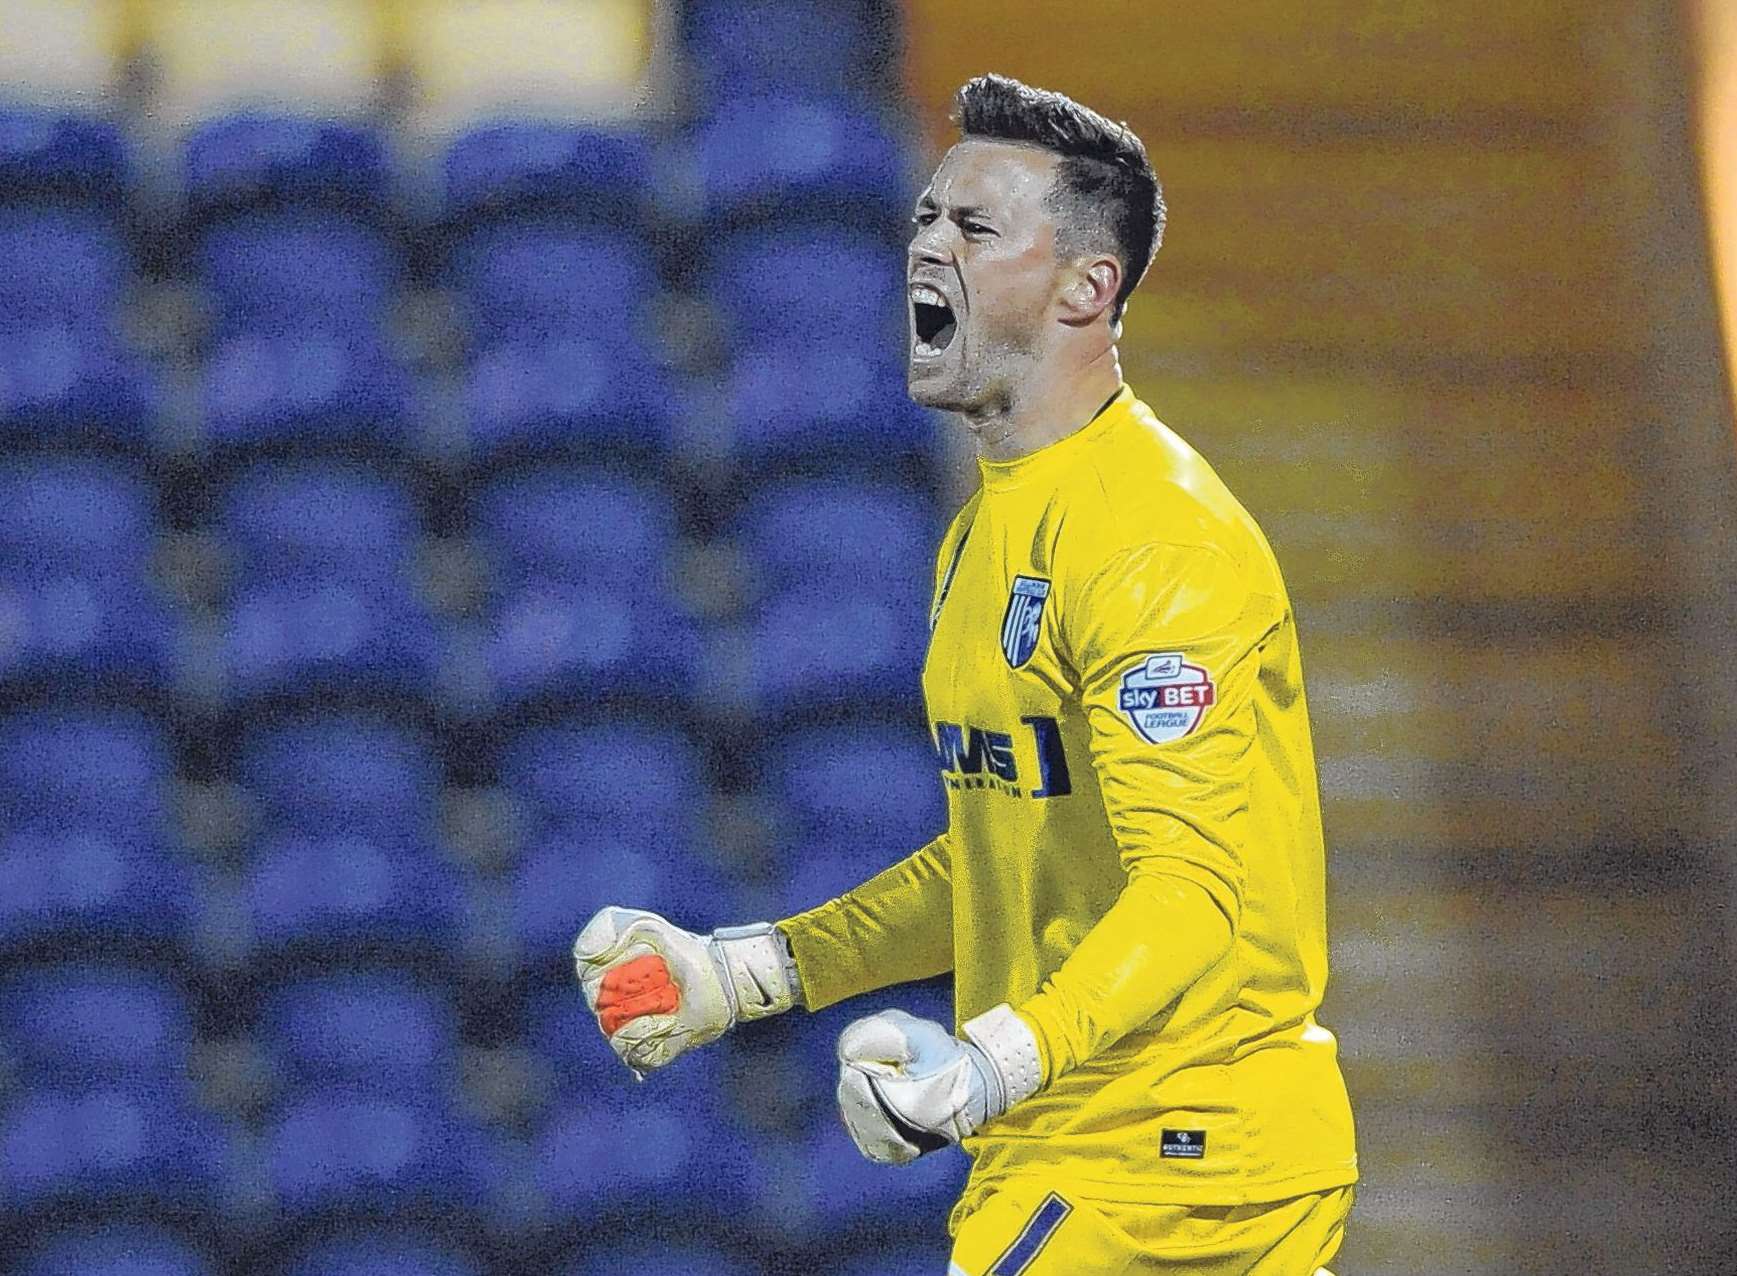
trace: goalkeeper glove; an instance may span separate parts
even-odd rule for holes
[[[920,1155],[960,1141],[1038,1090],[1041,1079],[1040,1055],[1032,1029],[1004,1002],[963,1025],[964,1040],[957,1039],[941,1025],[895,1009],[860,1019],[843,1030],[838,1045],[840,1068],[837,1097],[842,1119],[859,1149],[871,1160],[888,1164],[906,1164]]]
[[[781,1013],[797,1003],[801,990],[785,939],[768,923],[719,929],[708,935],[691,934],[650,911],[609,906],[595,913],[573,944],[575,968],[585,996],[614,1052],[639,1075],[668,1064],[688,1049],[714,1041],[733,1024]]]

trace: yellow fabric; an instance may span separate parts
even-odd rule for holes
[[[1131,1205],[1096,1200],[1063,1180],[1022,1176],[1005,1180],[991,1192],[965,1197],[956,1209],[951,1272],[969,1276],[1059,1276],[1331,1276],[1324,1266],[1340,1249],[1354,1189],[1342,1187],[1275,1202],[1237,1206]],[[1034,1251],[1013,1248],[1052,1192],[1066,1203],[1067,1211]]]
[[[966,1141],[976,1186],[1038,1167],[1111,1200],[1225,1204],[1276,1200],[1355,1181],[1353,1126],[1332,1035],[1314,1021],[1327,976],[1322,829],[1294,616],[1264,536],[1206,463],[1126,388],[1083,430],[1016,462],[982,465],[983,485],[957,517],[938,552],[933,633],[924,672],[926,705],[949,802],[949,830],[934,843],[846,895],[784,922],[811,1010],[891,982],[954,969],[956,1025],[1004,1001],[1035,1028],[1047,1085]],[[1204,1154],[1165,1153],[1164,1130],[1204,1132]],[[1036,621],[1035,645],[1012,642],[1019,615]],[[1025,606],[1011,599],[1016,577],[1027,578]]]

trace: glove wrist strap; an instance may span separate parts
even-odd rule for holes
[[[733,1017],[739,1023],[781,1014],[798,1004],[800,984],[796,976],[794,961],[783,935],[770,923],[756,923],[748,925],[720,928],[711,933],[709,947],[728,996]]]
[[[1000,1115],[1041,1089],[1042,1067],[1037,1041],[1029,1026],[1008,1004],[1002,1003],[964,1023],[961,1030],[963,1037],[980,1051],[990,1066],[1001,1093],[996,1097],[991,1086],[991,1118]]]

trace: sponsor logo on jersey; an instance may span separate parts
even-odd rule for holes
[[[1161,744],[1187,736],[1196,728],[1207,710],[1215,702],[1216,688],[1205,668],[1185,662],[1182,653],[1151,654],[1123,676],[1119,693],[1119,707],[1142,738],[1153,744]]]
[[[1045,579],[1015,575],[1001,630],[1002,649],[1010,667],[1017,669],[1029,660],[1036,648],[1044,606],[1051,589],[1051,582]]]

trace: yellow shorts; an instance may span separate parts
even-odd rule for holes
[[[1275,1202],[1239,1206],[1137,1205],[1088,1199],[1061,1182],[1023,1176],[1003,1182],[958,1222],[950,1276],[1319,1276],[1339,1248],[1355,1191],[1349,1185]]]

